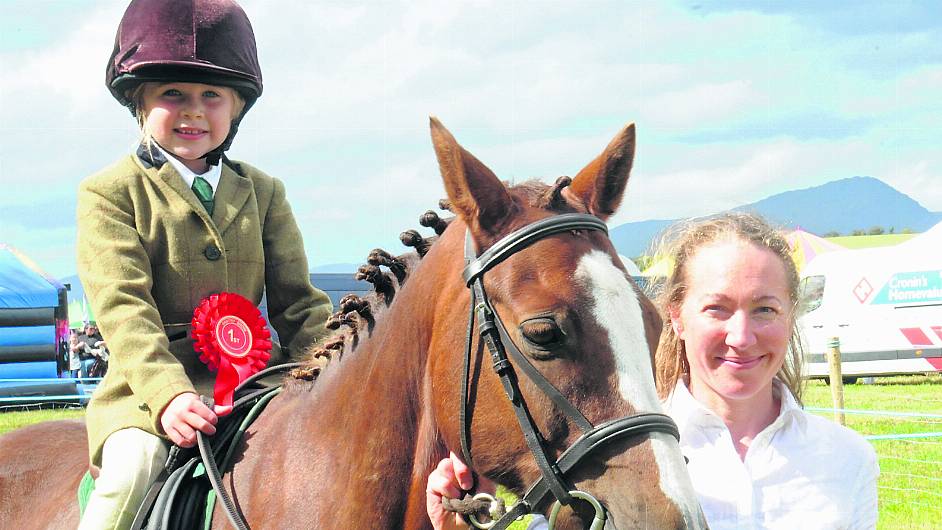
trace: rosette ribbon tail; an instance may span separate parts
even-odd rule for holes
[[[236,388],[245,380],[259,371],[258,364],[256,359],[249,359],[248,357],[238,358],[233,358],[223,355],[220,359],[214,390],[214,400],[216,405],[229,406],[233,405],[233,394]],[[265,360],[270,356],[265,355]],[[260,364],[264,366],[265,361]]]

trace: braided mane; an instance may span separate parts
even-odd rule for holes
[[[362,297],[354,294],[346,294],[340,301],[340,307],[327,321],[326,326],[332,333],[308,349],[302,366],[291,371],[287,380],[314,381],[329,362],[337,362],[357,348],[363,338],[371,335],[377,321],[390,306],[395,297],[417,266],[455,217],[442,218],[434,210],[428,210],[419,217],[419,224],[434,231],[435,235],[423,236],[418,230],[410,229],[400,233],[400,242],[414,250],[395,256],[382,249],[374,249],[369,253],[366,264],[360,266],[354,278],[372,283],[372,291]],[[557,211],[572,211],[561,191],[571,183],[571,177],[558,177],[553,187],[534,179],[508,188],[515,199],[532,207]],[[451,212],[451,206],[447,199],[441,199],[438,205],[441,210]]]

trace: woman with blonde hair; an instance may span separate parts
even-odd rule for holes
[[[856,432],[801,410],[802,348],[797,326],[800,298],[799,277],[786,240],[758,215],[731,213],[684,224],[671,231],[664,248],[675,264],[658,300],[665,320],[655,360],[656,382],[668,412],[680,427],[682,451],[689,460],[688,469],[711,528],[843,528],[864,529],[876,527],[878,466],[874,449]]]

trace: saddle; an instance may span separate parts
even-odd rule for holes
[[[226,513],[235,528],[244,528],[243,519],[221,484],[222,473],[229,469],[236,449],[240,446],[245,431],[261,413],[271,399],[281,392],[281,385],[267,386],[260,384],[258,380],[273,373],[297,368],[300,364],[285,364],[262,370],[245,381],[235,390],[232,413],[219,418],[216,433],[211,438],[198,432],[198,446],[191,448],[171,447],[165,467],[146,495],[131,526],[131,530],[185,530],[210,527],[217,497],[223,501]],[[79,511],[83,514],[89,497],[94,488],[94,479],[88,471],[83,478],[78,491]]]

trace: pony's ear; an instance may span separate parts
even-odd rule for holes
[[[510,217],[514,204],[507,189],[490,169],[459,145],[450,132],[434,117],[430,117],[431,137],[438,160],[445,188],[454,213],[461,217],[473,232],[479,232],[491,236],[496,235],[503,224]]]
[[[611,216],[619,207],[632,169],[635,147],[635,128],[633,123],[626,126],[608,145],[603,152],[579,172],[573,180],[568,192],[573,195],[586,206],[590,213],[604,220]]]

